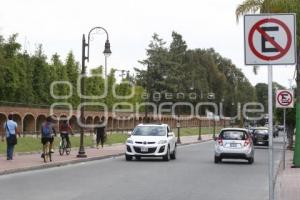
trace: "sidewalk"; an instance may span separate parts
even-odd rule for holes
[[[293,155],[293,151],[286,150],[286,165],[285,170],[281,169],[278,175],[275,190],[275,194],[276,200],[300,200],[300,168],[291,168],[292,166]]]
[[[6,156],[0,156],[0,175],[18,172],[52,167],[56,167],[76,163],[89,161],[96,160],[117,156],[124,155],[125,151],[125,144],[115,144],[110,146],[106,146],[102,149],[90,148],[85,148],[85,153],[86,151],[87,158],[78,158],[76,157],[78,153],[78,149],[72,149],[71,154],[67,156],[67,155],[60,156],[57,149],[53,155],[53,161],[49,163],[44,163],[42,158],[40,157],[41,153],[35,153],[26,155],[24,154],[18,155],[18,154],[14,156],[14,160],[10,161],[6,161]],[[212,139],[212,135],[202,135],[202,140],[200,141],[197,140],[198,136],[187,136],[181,137],[181,145],[184,145],[206,141]]]

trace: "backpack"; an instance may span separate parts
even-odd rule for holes
[[[42,130],[42,137],[50,138],[52,133],[52,128],[50,124],[46,123],[44,125],[43,123]]]

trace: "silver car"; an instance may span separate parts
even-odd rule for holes
[[[254,148],[252,140],[250,135],[249,134],[247,129],[237,128],[225,128],[223,129],[222,129],[219,135],[216,139],[215,147],[215,151],[214,162],[218,163],[222,161],[222,159],[246,159],[250,165],[254,162]]]

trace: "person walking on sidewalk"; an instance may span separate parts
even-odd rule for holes
[[[56,137],[56,132],[52,122],[52,117],[50,116],[48,116],[46,120],[47,121],[43,123],[41,127],[41,142],[43,145],[43,149],[44,147],[44,145],[48,142],[50,142],[50,145],[51,153],[53,153],[52,151],[54,139],[54,134]],[[42,153],[42,157],[44,156]]]
[[[104,126],[103,122],[99,122],[96,128],[95,127],[96,141],[97,149],[99,149],[99,145],[101,141],[101,147],[103,148],[104,143],[106,139],[106,135],[105,124]]]
[[[8,115],[8,119],[4,124],[4,129],[6,134],[7,152],[7,160],[13,160],[13,158],[14,148],[17,143],[17,134],[18,134],[20,138],[20,134],[18,130],[17,129],[17,124],[13,119],[13,115],[11,114]],[[2,142],[4,140],[3,136],[2,138]]]

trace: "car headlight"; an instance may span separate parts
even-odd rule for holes
[[[167,142],[167,140],[161,140],[157,143],[160,144],[166,144]]]
[[[127,143],[132,144],[133,144],[133,140],[129,139],[128,138]]]

